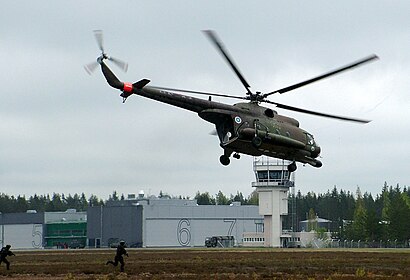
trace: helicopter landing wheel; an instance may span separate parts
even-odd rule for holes
[[[234,153],[233,156],[235,159],[240,159],[240,154],[238,153]]]
[[[295,162],[291,162],[293,163],[289,164],[287,168],[289,172],[293,172],[296,171],[297,167],[296,163]]]
[[[252,144],[255,148],[259,148],[262,144],[262,140],[259,136],[255,136],[252,140]]]
[[[225,166],[229,165],[230,164],[230,160],[228,156],[224,155],[221,155],[220,158],[220,163]]]

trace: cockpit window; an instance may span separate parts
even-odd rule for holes
[[[312,147],[315,143],[314,139],[312,135],[307,133],[306,135],[307,137],[307,143],[308,145],[312,145]]]

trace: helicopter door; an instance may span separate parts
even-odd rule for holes
[[[228,119],[227,117],[223,122],[217,123],[216,126],[217,133],[221,143],[223,144],[229,142],[235,135],[234,130],[234,126],[231,118]]]

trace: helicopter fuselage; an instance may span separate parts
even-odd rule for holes
[[[108,83],[113,87],[122,90],[121,96],[126,100],[130,95],[135,94],[197,113],[203,119],[214,124],[220,141],[220,146],[224,149],[224,153],[220,158],[222,165],[228,165],[230,155],[234,153],[234,158],[239,158],[239,154],[258,156],[264,155],[296,162],[307,163],[315,167],[321,167],[322,163],[316,159],[320,153],[320,147],[316,144],[312,135],[299,127],[299,122],[292,118],[281,115],[269,108],[261,106],[255,101],[239,103],[231,105],[204,99],[189,96],[147,86],[149,80],[142,80],[133,84],[121,82],[103,61],[99,61],[102,71]]]
[[[203,30],[204,33],[239,79],[246,90],[246,96],[237,96],[218,93],[202,92],[182,89],[148,86],[149,80],[143,79],[135,83],[121,82],[104,62],[111,61],[125,71],[129,68],[127,63],[107,55],[103,45],[103,34],[101,30],[95,30],[94,34],[101,53],[97,60],[84,66],[85,70],[90,74],[100,65],[102,72],[110,86],[120,90],[124,103],[130,95],[135,94],[197,113],[199,117],[215,125],[217,134],[224,152],[220,157],[220,162],[224,165],[230,164],[230,155],[239,160],[241,154],[256,156],[264,155],[291,161],[287,168],[291,173],[297,169],[296,162],[306,163],[316,167],[321,167],[322,163],[318,159],[321,150],[314,140],[313,135],[300,128],[297,120],[286,116],[280,115],[274,110],[258,105],[262,103],[271,104],[281,109],[322,117],[365,124],[370,122],[370,120],[342,116],[331,113],[325,113],[279,103],[268,99],[272,94],[281,94],[292,91],[329,77],[355,68],[378,59],[377,55],[373,54],[351,63],[306,80],[272,91],[263,93],[257,91],[253,93],[250,86],[214,30]],[[249,101],[231,105],[212,101],[211,96],[239,99]],[[200,94],[209,96],[208,100],[185,95],[180,93]]]

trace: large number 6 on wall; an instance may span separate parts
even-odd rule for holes
[[[178,224],[177,231],[177,239],[180,245],[186,247],[184,246],[188,246],[190,243],[191,238],[190,227],[190,223],[188,219],[181,219]]]

